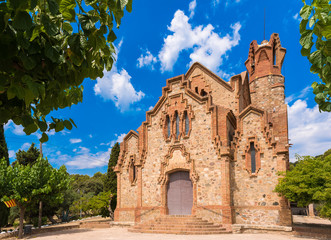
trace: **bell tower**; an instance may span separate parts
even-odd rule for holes
[[[277,33],[273,33],[269,41],[263,40],[259,46],[255,40],[251,42],[249,52],[248,58],[245,63],[249,75],[250,81],[249,80],[252,103],[256,106],[267,111],[273,111],[285,103],[284,86],[284,77],[281,73],[281,70],[286,52],[286,49],[282,47]]]
[[[251,42],[249,52],[248,58],[245,63],[249,76],[249,86],[252,105],[260,109],[265,111],[266,117],[266,127],[272,132],[273,138],[273,158],[268,161],[277,161],[277,171],[284,171],[289,168],[289,151],[288,126],[287,105],[285,102],[285,88],[284,81],[285,79],[281,72],[282,67],[286,51],[281,45],[279,37],[277,33],[273,33],[271,36],[269,41],[264,40],[259,46],[255,40]],[[279,204],[279,224],[286,226],[291,225],[292,221],[290,208],[287,201],[284,197],[280,197]]]

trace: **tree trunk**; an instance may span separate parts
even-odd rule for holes
[[[40,230],[42,223],[42,201],[40,201],[39,204],[39,212],[38,223],[38,227]]]
[[[18,206],[20,209],[19,227],[18,239],[22,239],[23,237],[23,227],[24,217],[25,211],[25,207],[23,207],[20,203]]]
[[[56,224],[57,223],[53,218],[53,216],[47,216],[47,217],[52,224]]]

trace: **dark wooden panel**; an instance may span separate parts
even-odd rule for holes
[[[169,213],[169,215],[191,215],[191,211],[193,204],[193,186],[191,181],[189,177],[189,172],[179,171],[169,175],[169,181],[167,194],[167,198]]]

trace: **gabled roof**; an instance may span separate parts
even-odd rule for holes
[[[265,111],[256,107],[252,105],[247,106],[243,111],[242,109],[242,111],[239,115],[239,117],[240,119],[246,117],[244,116],[248,115],[248,113],[253,112],[258,113],[258,115],[263,115]]]
[[[194,62],[189,69],[185,75],[185,79],[187,79],[192,73],[196,68],[199,68],[207,74],[213,79],[220,84],[230,91],[234,91],[233,90],[229,83],[222,79],[213,72],[206,67],[200,63],[198,62]]]

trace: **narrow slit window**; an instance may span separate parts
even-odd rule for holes
[[[180,131],[179,130],[179,117],[177,111],[175,115],[176,119],[175,117],[176,123],[176,138],[178,139]]]
[[[255,173],[256,171],[256,150],[254,146],[254,142],[251,142],[250,144],[250,148],[251,164],[251,173]]]
[[[134,163],[134,159],[131,159],[130,164],[129,176],[131,183],[134,183],[136,180],[137,174],[136,176],[136,171],[137,171],[136,167]]]
[[[136,167],[133,163],[132,167],[133,165],[133,172],[132,173],[133,175],[132,180],[133,178],[133,183],[136,179]]]
[[[185,110],[185,134],[188,135],[189,131],[189,118],[187,113]]]
[[[166,117],[167,131],[167,138],[171,137],[170,136],[170,120],[168,114]]]
[[[273,65],[276,65],[276,52],[275,45],[274,43],[273,50]]]
[[[195,87],[195,91],[198,95],[199,94],[198,87]]]

